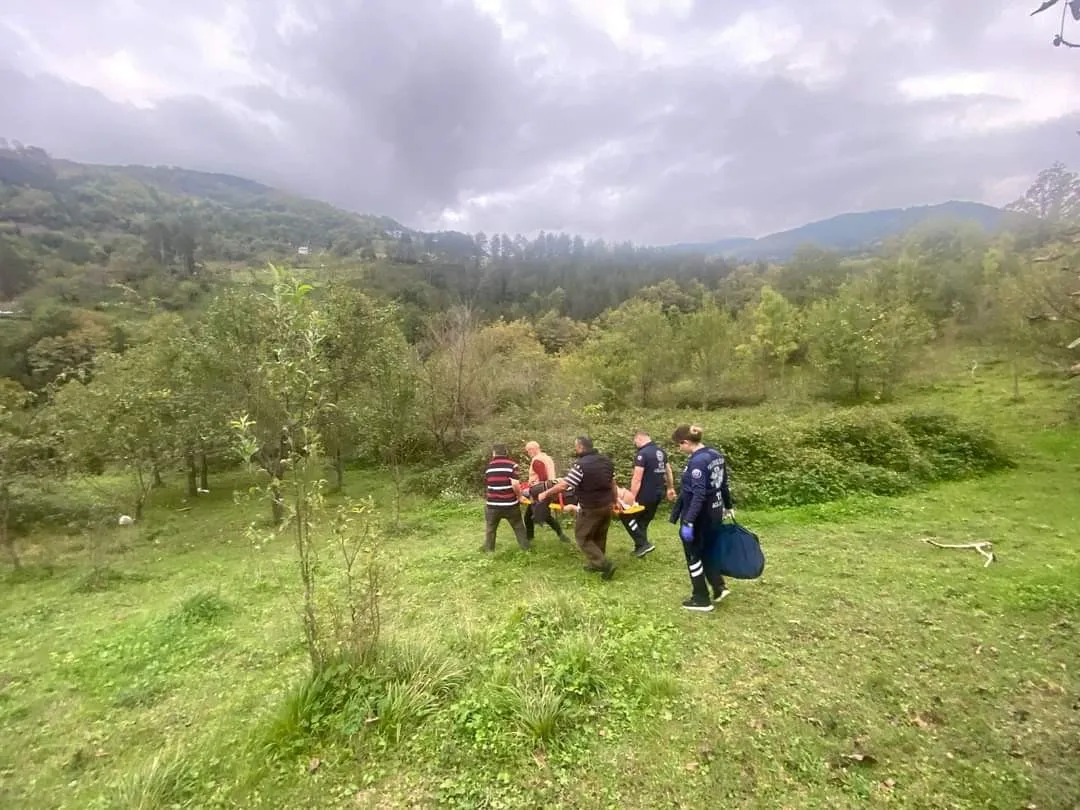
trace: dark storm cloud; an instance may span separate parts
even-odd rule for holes
[[[1043,75],[1062,61],[1025,10],[1003,0],[877,0],[862,4],[825,0],[801,5],[700,2],[683,18],[628,1],[632,19],[668,52],[622,48],[589,20],[586,8],[570,0],[502,3],[518,29],[505,30],[466,0],[323,0],[295,4],[304,11],[283,27],[287,2],[138,3],[131,0],[8,0],[0,14],[0,132],[75,159],[176,164],[243,175],[360,210],[389,214],[415,226],[431,226],[442,209],[462,209],[461,228],[505,231],[559,229],[653,242],[760,233],[851,209],[980,197],[997,180],[1027,174],[1075,152],[1077,94],[1062,99],[1058,121],[1049,113],[981,132],[970,123],[1009,115],[1020,102],[997,88],[973,95],[918,100],[902,96],[897,81],[952,72],[1012,69]],[[176,94],[145,110],[78,85],[77,65],[124,49],[139,69],[176,84]],[[227,36],[245,47],[247,65],[226,80],[208,60],[220,44],[199,20],[232,23]],[[743,62],[754,31],[748,9],[768,14],[759,29],[777,51]],[[709,36],[735,24],[745,26],[712,46]]]

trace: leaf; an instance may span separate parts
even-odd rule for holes
[[[1030,16],[1040,13],[1049,9],[1055,5],[1060,1],[1058,0],[1046,0],[1039,8],[1032,12]]]

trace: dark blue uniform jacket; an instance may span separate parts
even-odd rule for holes
[[[694,523],[696,534],[708,526],[721,523],[723,510],[734,508],[728,484],[727,470],[724,455],[711,447],[702,447],[691,455],[682,473],[680,493],[673,506],[670,523]]]

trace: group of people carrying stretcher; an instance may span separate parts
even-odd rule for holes
[[[708,612],[729,593],[722,575],[706,570],[704,560],[716,526],[734,514],[724,457],[718,450],[703,445],[701,427],[681,424],[672,435],[672,442],[688,456],[677,494],[668,456],[643,429],[634,433],[636,452],[630,487],[619,487],[611,458],[597,451],[588,435],[575,439],[575,462],[563,478],[557,477],[554,462],[535,440],[527,442],[524,449],[530,460],[526,480],[522,482],[518,464],[504,444],[495,444],[485,474],[486,504],[486,532],[483,552],[494,552],[497,528],[504,519],[511,525],[521,549],[530,550],[537,523],[550,527],[564,543],[571,541],[554,513],[562,511],[575,514],[574,529],[576,544],[586,559],[585,569],[610,581],[617,567],[606,556],[608,529],[613,518],[621,522],[634,544],[633,554],[640,559],[656,549],[648,538],[648,528],[662,502],[672,502],[671,523],[678,523],[693,592],[682,606],[689,610]]]

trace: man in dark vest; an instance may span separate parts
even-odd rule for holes
[[[507,446],[503,444],[495,444],[492,449],[492,455],[485,471],[486,511],[486,525],[485,542],[482,550],[489,553],[494,552],[497,528],[500,522],[505,519],[514,531],[519,546],[524,550],[529,550],[530,544],[527,538],[519,501],[521,489],[519,468],[517,462],[510,458]]]
[[[614,505],[618,499],[612,459],[595,451],[591,437],[579,436],[575,443],[576,462],[564,478],[538,495],[539,501],[546,501],[570,488],[574,490],[579,506],[575,527],[575,537],[579,548],[586,558],[585,570],[600,573],[603,580],[611,580],[616,567],[606,558],[606,542]]]

